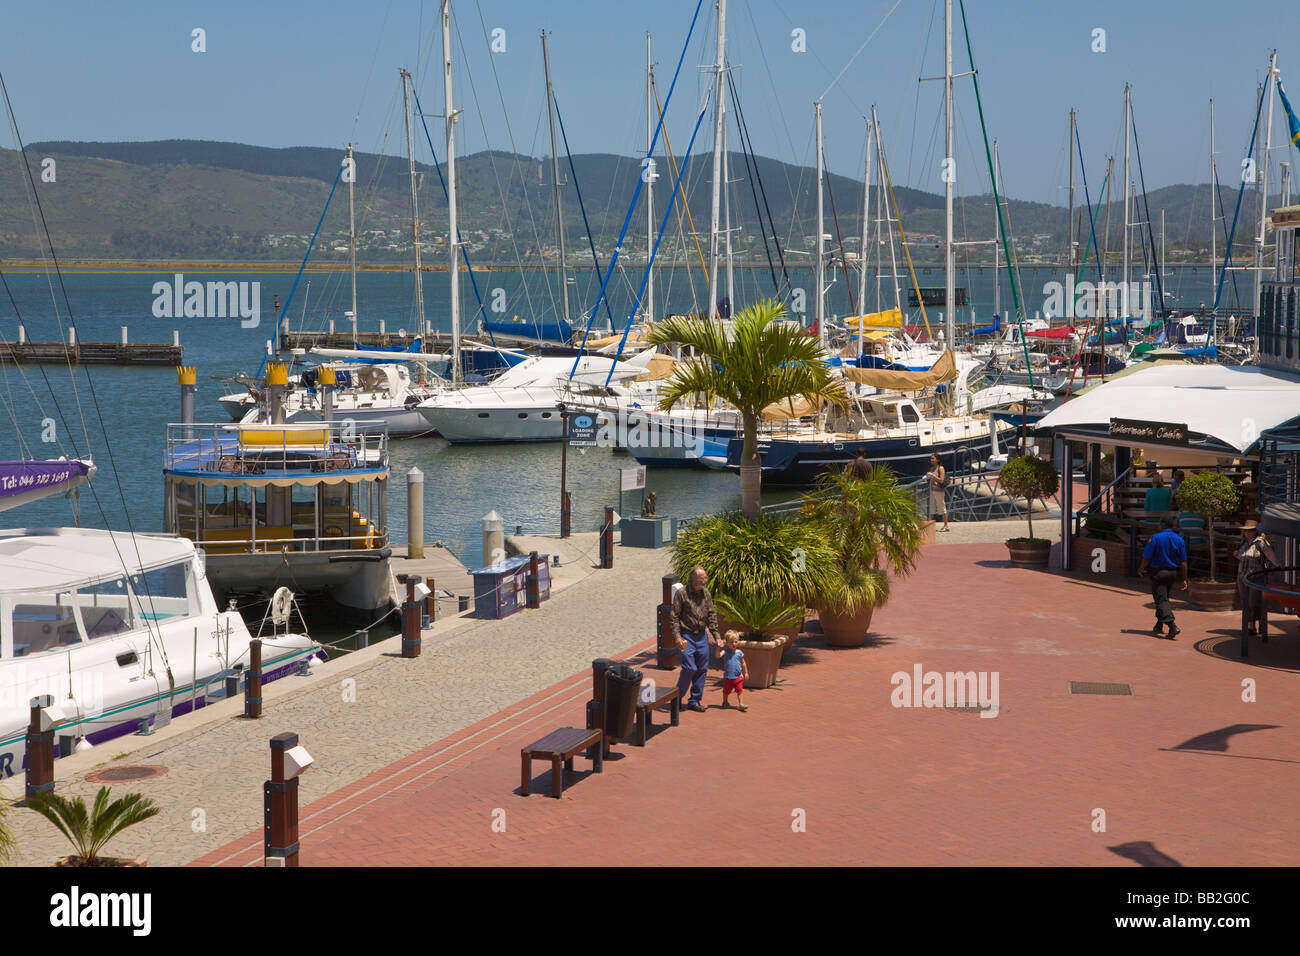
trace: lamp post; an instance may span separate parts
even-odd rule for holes
[[[562,402],[557,405],[562,423],[561,464],[561,517],[560,538],[567,538],[571,532],[571,516],[567,486],[568,411],[566,404]]]

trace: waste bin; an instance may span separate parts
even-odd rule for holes
[[[614,664],[605,670],[604,733],[608,739],[615,740],[628,736],[632,732],[642,679],[641,672],[624,664]]]

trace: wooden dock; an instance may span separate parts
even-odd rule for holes
[[[183,346],[170,344],[127,344],[107,342],[85,342],[72,345],[61,342],[0,342],[0,361],[16,364],[131,365],[174,366],[182,364]]]
[[[456,615],[459,596],[473,596],[473,580],[465,565],[447,548],[433,544],[425,544],[425,558],[411,559],[407,557],[408,549],[406,545],[393,546],[390,561],[392,588],[392,597],[394,604],[399,605],[405,600],[405,589],[397,583],[397,575],[402,574],[413,574],[421,576],[425,584],[431,584],[439,596],[439,607],[441,615]],[[454,597],[448,597],[443,591],[450,591]]]
[[[306,350],[317,347],[343,349],[386,349],[395,347],[408,348],[417,338],[422,340],[423,348],[425,352],[445,352],[450,349],[452,341],[451,333],[437,332],[422,336],[409,332],[358,332],[355,337],[349,328],[339,331],[322,330],[282,332],[280,338],[282,348],[289,349],[300,348]],[[488,344],[488,338],[480,335],[461,335],[462,345],[479,344]]]

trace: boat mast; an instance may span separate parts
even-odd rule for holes
[[[1067,261],[1069,270],[1073,272],[1075,257],[1074,208],[1074,142],[1076,118],[1076,111],[1071,107],[1070,114],[1069,134],[1067,141],[1067,152],[1069,156],[1068,213],[1067,232],[1068,236],[1067,253]],[[1066,304],[1066,318],[1071,322],[1075,318],[1073,296],[1072,294]]]
[[[994,249],[995,255],[993,267],[994,295],[994,311],[996,315],[1001,316],[1000,301],[1000,279],[998,262],[1000,262],[1001,244],[999,224],[999,215],[997,193],[995,189],[994,198]],[[995,188],[1000,179],[1000,157],[998,143],[995,139],[993,143],[994,163],[994,178]]]
[[[1264,94],[1268,99],[1268,111],[1265,132],[1265,143],[1262,155],[1262,163],[1257,164],[1260,201],[1257,236],[1255,246],[1255,263],[1253,293],[1250,309],[1252,315],[1257,315],[1261,290],[1267,208],[1268,170],[1271,147],[1271,137],[1273,122],[1273,99],[1271,89],[1276,80],[1276,49],[1270,56],[1268,76],[1264,88]]]
[[[646,183],[647,270],[648,274],[646,293],[645,317],[647,322],[654,322],[654,293],[653,270],[654,220],[653,186],[657,175],[653,169],[653,157],[651,157]],[[646,145],[648,153],[652,148],[655,113],[653,106],[653,96],[654,78],[651,54],[651,34],[647,31],[646,38]]]
[[[1125,98],[1124,162],[1123,166],[1124,188],[1122,275],[1121,303],[1120,318],[1125,320],[1129,314],[1129,259],[1130,225],[1130,115],[1131,104],[1129,84],[1126,83],[1124,92]]]
[[[717,314],[719,239],[722,177],[724,106],[724,77],[726,0],[717,0],[717,48],[715,68],[715,119],[709,267],[709,291],[708,314],[712,320]]]
[[[723,196],[725,245],[728,311],[730,315],[734,315],[735,304],[734,295],[734,269],[731,231],[729,177],[729,160],[728,156],[726,130],[724,125],[723,136]]]
[[[1217,189],[1217,174],[1215,152],[1214,104],[1212,97],[1209,102],[1210,110],[1210,183],[1211,193],[1210,206],[1211,244],[1210,275],[1211,303],[1216,289],[1217,253],[1216,211]]]
[[[424,331],[424,310],[422,286],[422,273],[420,245],[417,179],[413,148],[410,93],[411,74],[404,69],[400,70],[403,86],[403,95],[405,110],[405,126],[408,154],[408,167],[412,212],[412,230],[414,257],[414,284],[416,313],[418,328]]]
[[[358,329],[356,270],[356,240],[354,194],[355,166],[353,155],[353,148],[350,143],[347,148],[347,159],[350,177],[348,184],[349,206],[349,236],[351,287],[351,312],[353,339],[356,344]]]
[[[886,168],[883,150],[883,139],[875,105],[872,105],[872,124],[875,131],[875,139],[877,152],[878,182],[880,188],[878,207],[884,214],[883,222],[888,236],[891,260],[891,277],[893,282],[895,306],[901,316],[902,312],[898,270],[892,227],[893,219],[890,205],[886,203]],[[878,230],[881,219],[878,215]]]
[[[570,318],[570,309],[567,279],[565,236],[560,191],[558,157],[555,130],[553,95],[546,33],[543,29],[541,37],[547,97],[548,119],[552,151],[553,192],[556,215],[559,255],[559,277],[562,293],[563,320],[568,325]]]
[[[822,146],[822,102],[818,100],[814,103],[815,109],[817,193],[817,222],[815,279],[816,287],[815,316],[820,344],[825,347],[827,339],[824,317],[824,224],[823,192],[824,168]]]
[[[857,353],[859,360],[862,354],[864,329],[861,318],[866,312],[866,283],[868,267],[867,262],[870,214],[870,196],[872,129],[870,120],[866,120],[866,128],[867,136],[865,162],[863,211],[859,263],[859,299],[861,303],[857,333]]]
[[[451,367],[453,384],[460,384],[462,378],[460,344],[458,245],[454,128],[458,114],[453,107],[452,70],[450,30],[450,0],[442,0],[441,11],[444,71],[447,184],[448,190],[449,224],[448,242],[450,261],[450,271],[449,278],[452,340]]]
[[[944,177],[945,183],[945,348],[955,348],[955,268],[953,238],[953,209],[955,169],[953,134],[953,64],[952,41],[952,0],[945,0],[945,112],[946,116],[945,145],[946,168]]]

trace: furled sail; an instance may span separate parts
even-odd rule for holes
[[[946,350],[930,369],[920,371],[846,367],[842,371],[846,378],[858,383],[873,386],[882,390],[903,391],[914,391],[955,380],[958,374],[953,350]]]

